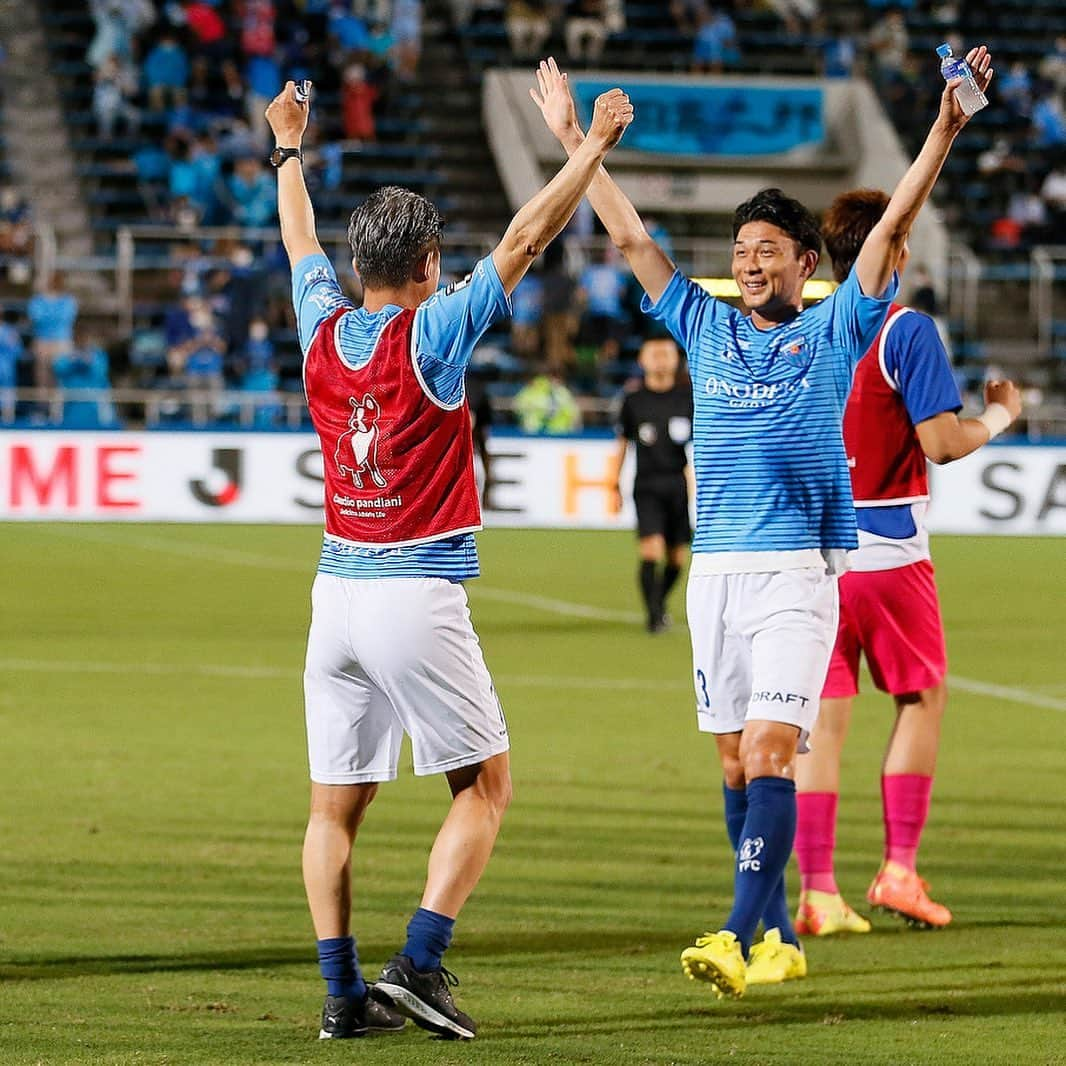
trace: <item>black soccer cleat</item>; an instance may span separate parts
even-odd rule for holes
[[[366,1003],[366,1015],[367,1027],[370,1033],[395,1033],[400,1032],[405,1028],[407,1020],[405,1015],[381,1002],[377,1001],[368,995]],[[371,992],[374,985],[369,986]]]
[[[364,1037],[370,1032],[383,1033],[393,1033],[402,1031],[406,1024],[406,1017],[382,1003],[367,998],[361,999],[351,997],[327,995],[323,1007],[319,1039],[348,1039]]]
[[[446,969],[424,973],[417,971],[409,957],[398,953],[386,963],[377,982],[371,986],[370,996],[376,1001],[391,1007],[410,1018],[419,1026],[448,1039],[475,1039],[477,1026],[470,1017],[456,1008],[449,986],[458,986],[458,979]]]
[[[354,997],[326,995],[323,1006],[319,1039],[352,1039],[366,1036],[368,1032],[366,1001]]]

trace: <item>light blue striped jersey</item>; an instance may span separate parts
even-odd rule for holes
[[[438,291],[416,310],[413,327],[416,364],[426,387],[441,404],[454,405],[464,397],[466,371],[478,340],[491,325],[510,313],[510,304],[490,255],[478,263],[466,280]],[[305,354],[321,322],[343,306],[352,309],[337,322],[338,349],[345,363],[356,371],[369,364],[381,333],[401,308],[390,304],[375,313],[355,308],[339,286],[332,264],[325,255],[317,254],[302,258],[293,268],[293,297],[301,346]],[[417,545],[381,548],[353,545],[325,535],[318,572],[347,578],[438,577],[457,582],[479,576],[479,564],[473,533]]]
[[[697,488],[697,527],[693,544],[694,553],[755,552],[850,549],[857,547],[856,523],[841,426],[855,366],[876,337],[899,285],[895,277],[884,294],[877,298],[864,295],[853,272],[829,298],[805,310],[789,323],[761,331],[748,317],[677,272],[654,306],[645,295],[641,309],[664,323],[687,353],[694,392],[693,462]]]

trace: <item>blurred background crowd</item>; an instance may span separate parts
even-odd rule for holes
[[[480,78],[493,65],[527,66],[551,51],[575,68],[869,77],[910,152],[923,138],[942,86],[932,51],[943,38],[960,48],[979,28],[1001,55],[993,107],[967,133],[965,149],[952,157],[938,200],[948,223],[1005,283],[1024,282],[1033,246],[1066,241],[1066,20],[1061,3],[1006,3],[979,18],[962,3],[789,0],[754,2],[567,0],[40,0],[40,17],[69,153],[91,228],[91,247],[78,263],[42,254],[32,175],[15,176],[0,147],[0,420],[10,423],[79,425],[229,423],[267,428],[304,424],[291,400],[301,388],[287,265],[276,238],[276,195],[263,110],[287,78],[313,77],[317,98],[306,142],[305,172],[322,229],[339,235],[330,250],[354,301],[361,297],[340,242],[347,213],[371,187],[391,182],[414,187],[439,203],[449,220],[445,280],[460,278],[489,247],[487,232],[509,216],[480,125]],[[531,432],[567,432],[609,417],[609,402],[635,373],[635,354],[648,330],[633,277],[583,208],[562,240],[515,292],[513,320],[488,336],[474,364],[502,415]],[[916,305],[940,318],[967,389],[999,369],[977,339],[960,335],[943,304],[944,283],[917,265],[906,284]],[[120,233],[140,226],[129,266],[133,280],[124,320],[83,263],[121,260]],[[1062,386],[1058,346],[1047,366],[1029,371],[1029,386],[1044,393]],[[159,391],[159,401],[134,413],[112,390],[118,387]],[[646,224],[667,247],[699,232],[697,218],[688,234],[651,217]],[[15,399],[19,386],[66,390],[62,398]],[[18,122],[16,102],[4,100],[4,122]]]

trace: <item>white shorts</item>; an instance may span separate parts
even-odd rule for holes
[[[312,589],[312,613],[304,678],[306,724],[311,780],[323,784],[351,784],[394,780],[404,731],[411,737],[416,775],[445,772],[484,761],[510,748],[506,722],[470,618],[464,586],[436,578],[351,579],[318,574]]]
[[[784,571],[690,576],[687,593],[687,611],[691,635],[698,724],[700,731],[721,734],[741,731],[749,719],[767,720],[796,725],[800,730],[799,750],[806,751],[806,739],[818,715],[821,693],[836,635],[838,616],[837,579],[822,568],[804,568]]]

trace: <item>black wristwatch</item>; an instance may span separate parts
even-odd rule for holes
[[[271,153],[269,157],[270,163],[276,168],[280,167],[285,161],[291,158],[297,158],[302,164],[302,149],[298,147],[276,147]]]

